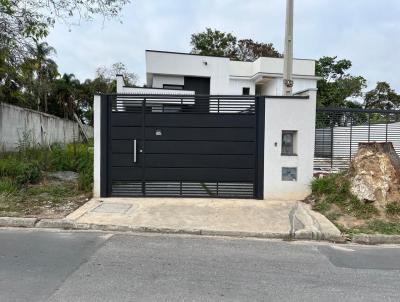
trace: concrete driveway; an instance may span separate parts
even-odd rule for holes
[[[328,220],[322,215],[311,210],[309,206],[301,202],[295,201],[270,201],[227,199],[194,199],[162,198],[103,198],[91,200],[66,218],[76,223],[112,226],[117,230],[119,226],[136,230],[141,229],[165,232],[212,235],[238,236],[272,238],[323,239],[337,241],[341,240],[340,231]]]

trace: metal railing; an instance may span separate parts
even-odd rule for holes
[[[358,150],[359,143],[364,142],[392,142],[396,151],[400,156],[400,111],[392,110],[378,110],[339,108],[317,108],[316,117],[315,145],[314,162],[314,170],[327,171],[336,171],[348,168],[351,160]]]

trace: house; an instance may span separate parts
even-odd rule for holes
[[[106,197],[111,196],[143,197],[156,196],[243,198],[297,200],[302,199],[310,193],[310,183],[313,173],[317,79],[314,60],[295,59],[293,63],[293,95],[283,96],[283,59],[262,57],[253,62],[234,61],[228,58],[148,50],[146,54],[146,87],[131,87],[124,85],[123,76],[117,76],[117,94],[94,95],[94,122],[95,126],[94,153],[94,196]]]
[[[262,57],[253,62],[236,61],[225,57],[206,56],[186,53],[146,50],[146,88],[137,88],[125,86],[121,75],[117,75],[117,93],[158,94],[164,94],[168,93],[181,94],[224,95],[266,95],[273,96],[282,95],[283,87],[283,58]],[[315,76],[315,61],[307,59],[294,59],[293,66],[293,92],[297,92],[309,89],[316,89],[318,77]]]

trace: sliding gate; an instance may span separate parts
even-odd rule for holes
[[[251,96],[221,96],[129,95],[102,95],[101,118],[101,196],[160,196],[258,198],[262,198],[263,190],[264,98]]]

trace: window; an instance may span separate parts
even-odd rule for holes
[[[295,156],[297,151],[296,149],[297,147],[297,131],[288,130],[284,130],[283,129],[282,134],[281,154],[287,156]]]
[[[167,84],[163,84],[163,89],[178,90],[183,90],[184,88],[184,86],[183,85]]]
[[[250,95],[250,88],[248,87],[243,87],[242,90],[242,95]]]
[[[297,181],[297,168],[295,167],[282,167],[282,181]]]

